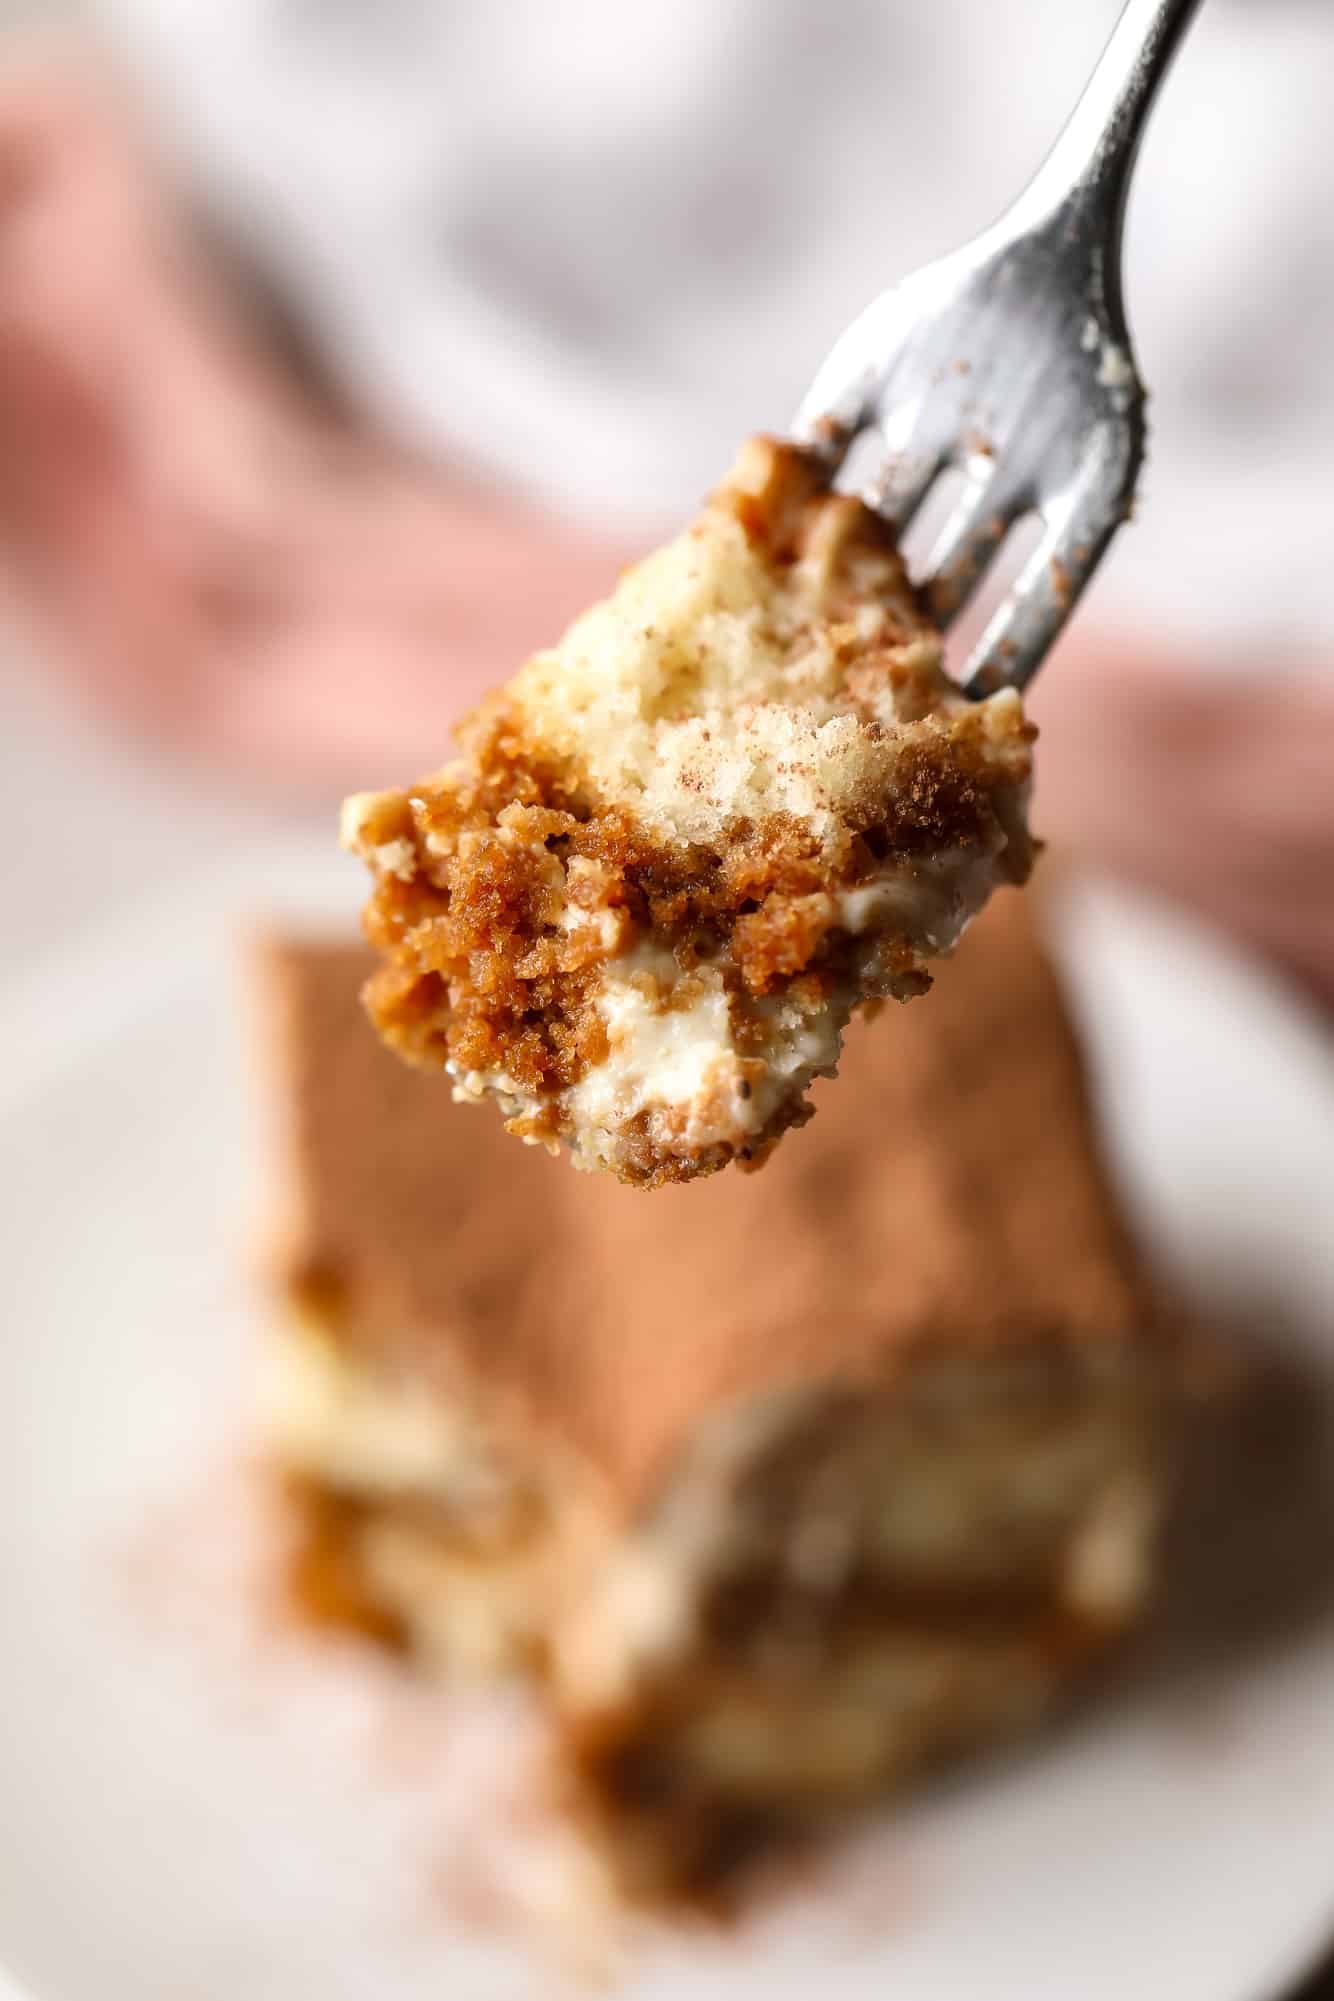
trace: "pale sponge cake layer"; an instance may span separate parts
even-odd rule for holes
[[[936,713],[969,714],[970,704],[939,687],[942,642],[923,620],[893,547],[868,534],[865,508],[853,496],[813,495],[813,480],[801,460],[760,439],[745,448],[724,491],[687,532],[627,572],[613,596],[575,621],[558,648],[537,655],[512,681],[509,692],[533,737],[601,799],[631,804],[646,827],[667,841],[714,843],[738,820],[758,822],[776,813],[799,822],[835,850],[850,819],[874,820],[899,775],[903,745],[896,728],[928,692]],[[1016,705],[1011,695],[989,710],[990,718],[1007,719]],[[869,665],[855,695],[848,676]]]
[[[367,861],[376,880],[367,925],[386,962],[367,999],[387,1042],[418,1065],[446,1069],[462,1099],[494,1098],[521,1138],[570,1148],[577,1162],[649,1185],[763,1159],[783,1130],[804,1120],[810,1082],[834,1069],[849,1016],[866,999],[915,996],[998,883],[1023,881],[1033,857],[1025,819],[1032,732],[1012,691],[971,703],[944,673],[942,642],[918,604],[886,524],[854,497],[829,492],[819,468],[792,447],[754,439],[695,524],[635,569],[463,726],[463,758],[411,791],[356,795],[344,807],[343,841]]]

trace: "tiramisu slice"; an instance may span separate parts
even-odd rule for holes
[[[432,1104],[358,1022],[359,953],[281,943],[266,951],[291,1189],[279,1241],[285,1308],[274,1338],[268,1422],[306,1515],[298,1582],[316,1610],[404,1638],[439,1664],[535,1661],[545,1672],[576,1794],[635,1892],[703,1891],[757,1842],[873,1796],[929,1760],[1031,1722],[1136,1615],[1148,1586],[1176,1346],[1123,1226],[1100,1161],[1070,1025],[1019,898],[1005,898],[972,931],[928,1008],[894,1011],[859,1036],[804,1145],[781,1153],[766,1174],[665,1191],[653,1205],[606,1177],[551,1177],[493,1124]]]
[[[343,837],[375,875],[367,927],[385,962],[368,987],[369,1009],[387,1043],[417,1065],[447,1070],[459,1098],[497,1100],[511,1131],[644,1186],[689,1179],[736,1161],[758,1163],[785,1128],[805,1119],[810,1082],[833,1071],[852,1010],[872,997],[910,998],[930,986],[927,962],[947,952],[998,883],[1024,881],[1033,855],[1025,820],[1031,733],[1014,692],[970,703],[944,673],[941,641],[914,596],[887,525],[855,497],[830,492],[817,465],[791,446],[756,438],[698,519],[673,542],[625,574],[613,595],[578,620],[555,650],[537,655],[461,729],[462,759],[410,790],[354,796],[344,808]]]

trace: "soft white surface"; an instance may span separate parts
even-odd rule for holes
[[[515,1723],[502,1710],[452,1725],[447,1758],[386,1764],[365,1748],[381,1726],[374,1698],[344,1663],[314,1669],[220,1653],[129,1588],[130,1553],[161,1505],[190,1492],[235,1422],[246,1363],[247,1308],[235,1250],[254,1191],[225,945],[229,915],[273,904],[350,911],[356,872],[316,848],[234,855],[106,941],[29,976],[0,1068],[0,1251],[8,1278],[0,1368],[0,1591],[8,1615],[0,1668],[0,1954],[44,2001],[285,2001],[316,1992],[334,2001],[548,2001],[555,1982],[514,1948],[456,1930],[422,1887],[431,1843],[448,1823],[485,1842],[488,1791]],[[623,1991],[644,2001],[809,1995],[926,2001],[1125,2001],[1262,2001],[1314,1947],[1329,1917],[1334,1825],[1334,1609],[1263,1653],[1125,1685],[1032,1754],[964,1778],[844,1850],[824,1887],[805,1885],[736,1941],[650,1945]],[[1073,913],[1070,930],[1104,1050],[1117,1053],[1119,1143],[1177,1259],[1232,1286],[1277,1287],[1310,1327],[1334,1314],[1334,1256],[1327,1235],[1334,1077],[1328,1043],[1249,974],[1140,909],[1103,900]],[[157,1552],[170,1573],[172,1538],[158,1521]]]
[[[561,0],[558,31],[549,0],[339,0],[335,7],[271,0],[92,0],[114,38],[129,51],[196,178],[315,325],[327,351],[367,400],[408,433],[619,522],[680,514],[714,482],[747,432],[784,425],[835,334],[882,286],[981,229],[1025,181],[1063,120],[1118,10],[1113,0],[728,0]],[[1149,131],[1130,219],[1128,294],[1141,367],[1152,392],[1152,446],[1135,533],[1122,538],[1095,600],[1103,612],[1208,635],[1237,663],[1334,634],[1326,577],[1328,457],[1334,410],[1328,334],[1334,305],[1334,152],[1327,140],[1334,15],[1326,0],[1209,0]]]

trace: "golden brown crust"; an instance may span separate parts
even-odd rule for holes
[[[905,755],[903,790],[868,827],[849,826],[833,858],[791,818],[728,826],[717,851],[689,845],[675,850],[652,838],[623,807],[553,802],[569,796],[503,711],[488,711],[469,737],[477,777],[426,782],[402,794],[386,795],[361,830],[366,847],[409,841],[415,862],[411,879],[382,874],[366,907],[366,935],[389,962],[367,987],[367,1009],[390,1047],[428,1069],[452,1059],[462,1071],[502,1069],[533,1091],[565,1089],[606,1052],[604,1031],[588,1024],[587,994],[606,959],[626,951],[645,930],[673,937],[680,955],[727,953],[746,991],[760,997],[806,974],[823,980],[844,975],[852,943],[828,907],[827,892],[856,888],[871,879],[887,854],[928,857],[948,846],[988,846],[996,832],[995,794],[1002,781],[965,720],[912,745]],[[552,934],[549,904],[551,855],[585,864],[590,906],[615,910],[621,921],[604,943]],[[1028,858],[1011,853],[1011,880],[1025,880]],[[919,972],[912,990],[925,992],[931,978]],[[911,972],[912,955],[901,946],[902,971]]]
[[[365,929],[384,962],[367,987],[366,1006],[386,1043],[416,1066],[506,1083],[513,1130],[538,1141],[572,1136],[569,1115],[556,1101],[608,1055],[607,1026],[597,1001],[606,966],[646,939],[667,947],[683,970],[704,959],[745,1005],[799,987],[808,1008],[849,990],[908,999],[929,987],[919,936],[884,925],[868,977],[866,942],[845,927],[837,898],[877,880],[889,858],[910,872],[944,853],[995,857],[999,879],[1022,883],[1033,858],[1020,806],[1032,733],[1015,711],[1007,741],[979,708],[959,701],[940,671],[935,636],[908,586],[887,525],[857,500],[827,491],[818,468],[793,448],[765,441],[751,485],[734,483],[713,500],[711,517],[738,521],[780,591],[799,566],[811,630],[837,658],[837,713],[856,720],[867,743],[894,737],[893,784],[855,790],[817,825],[787,810],[720,817],[707,839],[675,838],[624,798],[606,796],[575,757],[552,750],[513,691],[491,697],[460,730],[464,761],[416,787],[359,801],[351,841],[376,872]],[[623,1178],[651,1186],[712,1171],[737,1155],[755,1162],[802,1112],[785,1103],[757,1141],[664,1148],[660,1125],[628,1133],[613,1165]],[[869,604],[878,622],[868,639],[856,621]],[[811,635],[784,640],[795,652]]]

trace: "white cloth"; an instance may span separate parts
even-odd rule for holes
[[[560,503],[638,528],[694,503],[749,428],[782,426],[835,332],[884,282],[984,225],[1018,188],[1058,127],[1118,10],[1114,0],[484,0],[102,0],[106,21],[136,66],[202,190],[303,311],[333,360],[369,405],[416,442],[468,457]],[[1131,221],[1128,292],[1141,366],[1154,394],[1152,455],[1137,530],[1124,536],[1096,599],[1104,615],[1181,627],[1252,659],[1255,643],[1333,638],[1326,493],[1334,447],[1334,7],[1326,0],[1210,0],[1189,39],[1147,142]]]

